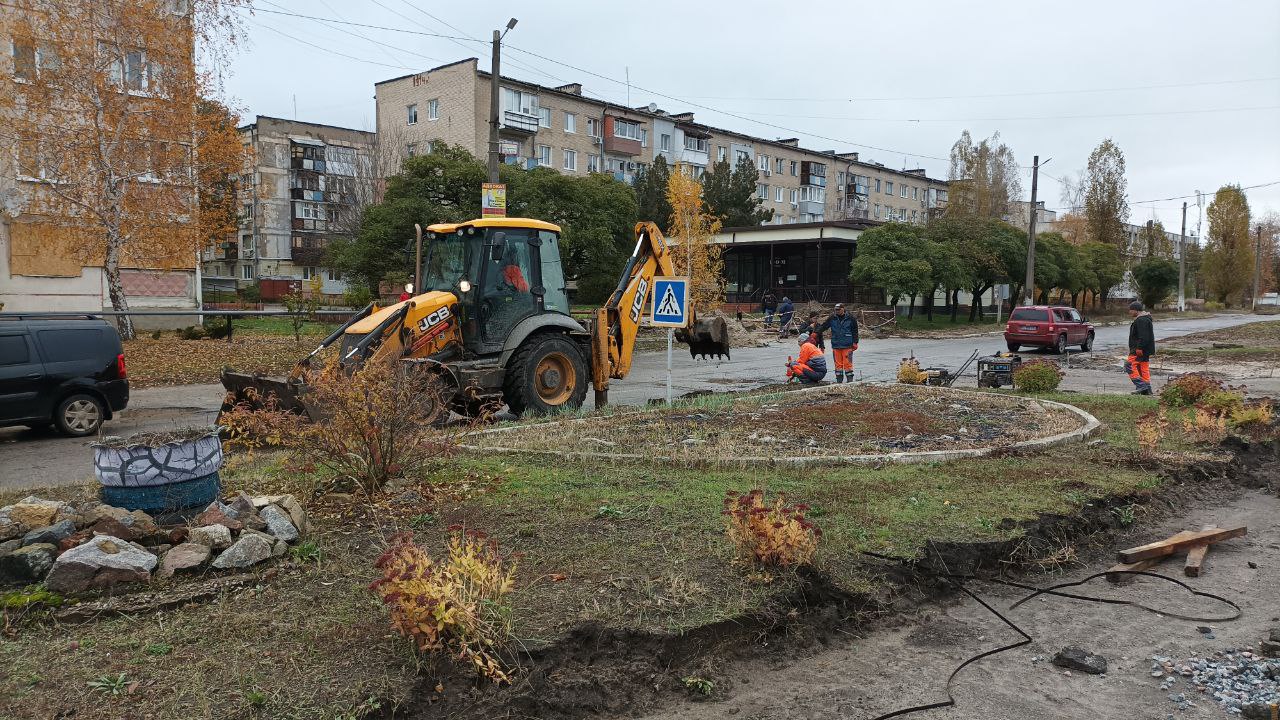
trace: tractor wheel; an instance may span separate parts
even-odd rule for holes
[[[456,387],[447,374],[417,364],[406,360],[401,366],[402,380],[414,388],[413,411],[419,421],[427,425],[438,428],[447,425],[450,419],[451,402],[456,392]]]
[[[543,414],[562,409],[578,409],[584,401],[590,379],[585,357],[578,344],[561,334],[542,334],[529,339],[515,351],[508,362],[503,387],[503,395],[512,413],[518,416],[528,412]]]

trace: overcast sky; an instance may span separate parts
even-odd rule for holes
[[[1225,183],[1276,185],[1246,191],[1255,214],[1280,208],[1280,3],[1273,0],[1191,1],[1079,0],[1069,3],[1009,2],[754,2],[647,2],[594,4],[578,2],[467,3],[408,0],[255,0],[257,12],[245,22],[251,41],[237,57],[226,90],[247,118],[257,114],[293,118],[301,120],[373,130],[373,83],[474,55],[488,68],[489,44],[324,22],[264,12],[276,10],[430,34],[487,39],[514,14],[520,22],[505,40],[504,75],[549,85],[580,81],[588,95],[623,103],[637,106],[653,102],[669,112],[693,111],[700,122],[770,138],[798,136],[809,149],[854,150],[889,167],[922,167],[945,179],[949,149],[963,129],[980,139],[998,131],[1024,167],[1024,195],[1029,197],[1031,157],[1052,158],[1041,175],[1040,196],[1052,208],[1062,207],[1059,178],[1081,171],[1093,146],[1110,136],[1125,153],[1132,223],[1156,217],[1177,231],[1182,200],[1141,201],[1212,192]],[[1190,197],[1188,232],[1195,229],[1195,197]]]

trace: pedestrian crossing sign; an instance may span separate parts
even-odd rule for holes
[[[688,323],[688,277],[660,277],[654,279],[654,289],[652,293],[652,325],[662,327],[686,327]]]

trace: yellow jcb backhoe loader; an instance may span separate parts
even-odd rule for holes
[[[500,218],[430,226],[420,295],[384,308],[371,303],[302,359],[286,379],[224,371],[220,377],[228,392],[224,409],[241,402],[260,404],[275,395],[279,407],[309,415],[305,400],[306,372],[315,358],[340,340],[337,361],[345,372],[355,372],[366,363],[401,361],[406,370],[428,381],[445,401],[438,410],[441,421],[449,409],[473,418],[504,402],[515,415],[581,407],[589,384],[594,384],[596,405],[606,404],[609,381],[625,377],[631,366],[637,333],[648,308],[655,277],[673,275],[671,252],[656,224],[642,221],[635,226],[636,245],[613,294],[592,320],[583,323],[571,317],[560,253],[560,227],[528,218]],[[729,356],[728,330],[724,317],[697,320],[691,305],[688,324],[677,336],[690,346],[691,356]]]

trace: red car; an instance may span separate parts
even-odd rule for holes
[[[1094,327],[1084,319],[1075,308],[1063,306],[1026,306],[1015,308],[1010,315],[1004,334],[1010,352],[1018,352],[1022,346],[1046,347],[1058,354],[1065,353],[1068,346],[1079,346],[1085,353],[1091,350],[1095,336]]]

